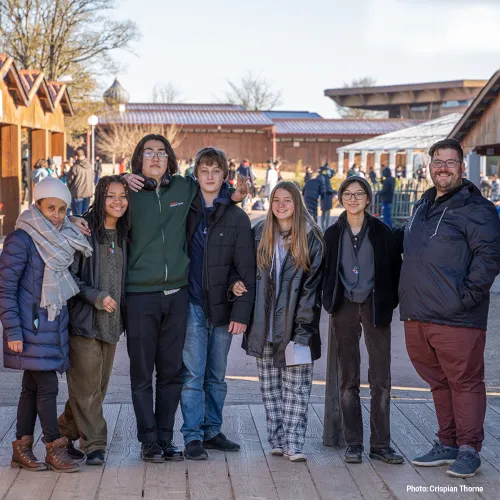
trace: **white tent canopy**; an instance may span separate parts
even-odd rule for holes
[[[380,154],[389,153],[389,166],[394,173],[396,154],[406,154],[407,176],[410,177],[413,171],[413,159],[415,155],[422,155],[422,150],[427,151],[434,143],[447,137],[462,116],[460,113],[454,113],[411,127],[382,135],[363,141],[343,146],[337,149],[339,156],[339,166],[343,166],[344,154],[349,154],[349,166],[354,162],[354,157],[357,153],[361,153],[361,168],[366,169],[366,158],[369,153],[375,153],[374,166],[378,176],[380,172]]]

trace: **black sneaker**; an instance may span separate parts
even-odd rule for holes
[[[73,461],[80,462],[84,460],[86,456],[83,452],[79,450],[74,447],[73,441],[68,439],[68,443],[66,449],[66,451],[68,455]]]
[[[208,460],[208,454],[202,444],[201,440],[194,440],[190,442],[185,446],[185,457],[190,460]]]
[[[180,448],[176,447],[172,440],[169,442],[165,441],[160,441],[158,444],[161,449],[162,449],[163,453],[164,460],[171,461],[180,461],[184,460],[184,453]]]
[[[221,432],[212,438],[203,442],[203,446],[207,449],[214,449],[222,451],[227,451],[232,452],[240,450],[240,445],[227,439],[225,435]]]
[[[353,446],[348,446],[345,452],[344,462],[349,463],[362,463],[362,459],[363,447],[362,445],[351,445]]]
[[[105,454],[104,450],[100,449],[98,449],[88,454],[87,457],[86,464],[89,465],[103,465],[105,461]]]
[[[403,464],[404,460],[402,456],[397,453],[393,448],[389,446],[389,447],[385,448],[381,448],[377,449],[373,448],[370,449],[369,457],[375,460],[379,460],[389,464]]]
[[[412,460],[412,464],[418,466],[424,466],[428,467],[446,465],[450,465],[454,463],[458,456],[459,451],[458,447],[452,447],[446,446],[438,440],[435,440],[432,449],[426,454]]]
[[[163,455],[162,448],[155,442],[144,442],[141,446],[141,457],[143,461],[155,463],[163,463],[165,459]]]
[[[454,477],[463,478],[473,477],[481,464],[479,453],[474,448],[464,445],[460,447],[457,458],[455,461],[447,471],[447,474]]]

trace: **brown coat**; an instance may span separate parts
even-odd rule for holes
[[[67,174],[67,185],[70,191],[72,198],[89,198],[93,195],[94,189],[94,180],[95,174],[91,165],[87,159],[83,159],[76,162]]]

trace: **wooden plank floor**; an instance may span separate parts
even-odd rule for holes
[[[393,402],[391,409],[393,446],[406,457],[405,465],[393,466],[370,460],[366,452],[362,464],[343,464],[343,448],[323,447],[322,442],[324,404],[309,405],[307,440],[304,450],[308,457],[308,463],[292,463],[283,458],[271,456],[267,441],[264,408],[260,405],[226,406],[224,429],[227,436],[242,444],[239,453],[209,452],[210,460],[198,462],[190,461],[160,464],[146,464],[139,459],[140,444],[136,441],[135,417],[131,405],[105,405],[109,440],[106,465],[102,467],[83,466],[78,474],[58,474],[48,471],[33,473],[10,468],[11,443],[15,435],[16,408],[0,406],[0,499],[19,500],[122,500],[206,500],[258,499],[281,500],[339,500],[442,499],[500,499],[500,404],[494,401],[488,405],[481,470],[473,479],[459,480],[447,476],[445,468],[414,468],[410,462],[414,455],[427,451],[432,443],[437,424],[433,405],[425,402]],[[364,403],[363,412],[366,450],[369,442],[369,405]],[[40,428],[37,424],[35,451],[41,459],[44,455]],[[176,418],[175,442],[182,443],[180,412]]]

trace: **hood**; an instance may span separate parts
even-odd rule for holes
[[[385,167],[382,171],[382,176],[387,178],[392,177],[392,173],[390,168],[389,167]]]
[[[92,165],[90,163],[87,159],[87,158],[82,159],[84,160],[79,160],[74,164],[77,165],[78,165],[83,168],[88,169],[92,169]]]
[[[447,205],[458,206],[463,206],[471,196],[482,197],[482,194],[475,184],[466,179],[463,179],[461,185],[454,190],[437,199],[437,203],[443,203],[449,200],[453,200]],[[424,192],[421,198],[431,203],[435,203],[437,191],[435,187],[432,187]]]
[[[369,194],[370,199],[370,203],[367,208],[368,209],[373,202],[373,194],[371,186],[369,182],[364,178],[360,176],[351,176],[344,180],[339,188],[338,193],[338,197],[339,201],[342,206],[342,194],[348,185],[354,182],[358,182],[358,183],[363,185],[366,189]]]

